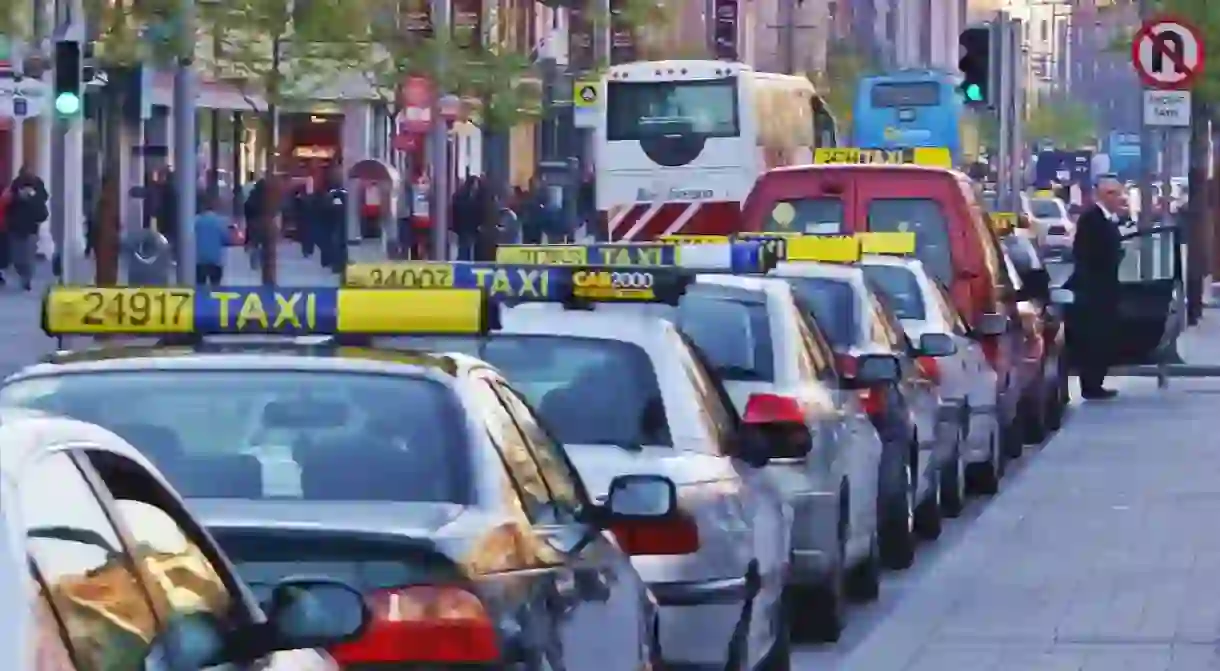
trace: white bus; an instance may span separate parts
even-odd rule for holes
[[[744,64],[720,61],[676,60],[628,63],[611,67],[605,80],[605,98],[596,135],[596,179],[597,207],[604,218],[611,241],[651,240],[669,234],[726,234],[736,231],[739,208],[758,176],[771,167],[811,163],[814,148],[837,146],[837,126],[823,99],[806,77],[757,72]]]

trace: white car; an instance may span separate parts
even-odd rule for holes
[[[1034,197],[1028,201],[1029,212],[1032,219],[1031,223],[1039,245],[1044,248],[1050,248],[1071,247],[1075,233],[1075,224],[1071,221],[1066,206],[1059,198],[1044,198]]]
[[[952,466],[961,470],[956,477],[948,479],[958,490],[949,492],[942,490],[942,502],[947,514],[959,512],[965,484],[964,469],[970,463],[997,464],[1000,456],[994,446],[998,429],[995,421],[997,373],[987,360],[981,344],[970,336],[970,328],[946,291],[928,272],[920,260],[904,257],[869,255],[864,257],[862,265],[865,275],[888,302],[911,340],[923,354],[934,357],[939,394],[949,407],[958,408],[968,418],[964,438]]]
[[[280,606],[270,623],[223,553],[147,459],[117,435],[89,423],[12,409],[0,411],[0,596],[6,605],[0,636],[0,661],[5,669],[49,671],[135,667],[149,671],[190,671],[207,668],[259,668],[271,671],[330,671],[338,668],[329,656],[310,648],[345,642],[363,630],[369,618],[362,594],[341,582],[312,578],[291,578],[278,582],[271,595]],[[245,644],[238,652],[231,645],[238,641]]]
[[[540,304],[504,309],[500,329],[489,336],[413,338],[404,341],[436,351],[462,351],[494,364],[532,404],[565,449],[593,496],[603,496],[614,476],[645,473],[663,474],[677,485],[679,506],[691,524],[686,531],[636,536],[625,549],[660,605],[659,642],[665,663],[681,668],[787,668],[789,641],[782,596],[789,567],[793,511],[767,469],[766,445],[749,440],[728,396],[699,353],[671,322],[648,313],[650,306],[631,306],[626,309],[569,309],[559,304]]]

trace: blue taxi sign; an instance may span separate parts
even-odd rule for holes
[[[277,335],[338,334],[391,335],[440,334],[479,334],[497,326],[484,291],[439,289],[408,291],[356,289],[267,287],[244,287],[201,289],[146,287],[62,287],[51,287],[44,300],[42,319],[44,332],[52,336],[79,335],[160,335],[273,334]]]
[[[344,286],[422,290],[435,289],[478,289],[495,301],[512,303],[529,302],[646,302],[675,303],[693,278],[689,271],[675,267],[542,265],[532,265],[468,262],[400,261],[349,265],[344,274]]]

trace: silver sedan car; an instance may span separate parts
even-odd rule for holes
[[[946,516],[960,515],[965,489],[964,465],[981,461],[998,465],[998,427],[993,419],[996,403],[997,373],[987,360],[981,344],[971,337],[971,330],[945,290],[928,272],[920,260],[911,257],[865,256],[863,264],[865,275],[889,303],[910,339],[922,354],[935,359],[922,361],[922,365],[935,368],[935,377],[944,408],[960,408],[961,438],[956,445],[956,452],[944,465],[940,481],[942,509]]]

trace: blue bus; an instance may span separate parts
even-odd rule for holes
[[[958,93],[956,77],[947,73],[930,70],[905,70],[862,78],[858,85],[853,113],[853,144],[858,147],[892,149],[920,147],[945,147],[949,149],[955,165],[961,164],[963,145],[963,106]]]

